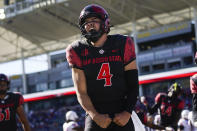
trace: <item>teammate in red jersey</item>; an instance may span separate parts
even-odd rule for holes
[[[156,97],[155,98],[155,103],[151,108],[146,101],[143,101],[147,108],[149,113],[152,114],[158,111],[159,108],[159,113],[161,117],[161,121],[160,125],[166,127],[171,127],[175,129],[176,131],[178,122],[179,118],[180,120],[182,109],[183,111],[184,105],[184,101],[179,98],[180,94],[181,96],[182,89],[181,85],[177,83],[173,83],[175,84],[172,84],[168,91],[168,94],[162,93],[158,93]]]
[[[85,131],[134,131],[134,126],[131,117],[132,112],[136,103],[139,90],[138,79],[138,71],[136,65],[136,59],[134,43],[131,37],[120,35],[108,35],[110,29],[109,18],[108,14],[105,9],[98,5],[93,4],[87,6],[81,11],[79,19],[79,24],[82,35],[87,39],[73,42],[72,44],[67,47],[66,52],[67,60],[72,68],[72,75],[77,96],[79,102],[87,114],[85,122]]]
[[[191,77],[190,82],[190,86],[191,92],[193,96],[192,103],[193,101],[193,105],[192,112],[193,113],[192,117],[193,115],[192,119],[193,125],[197,127],[197,74],[195,74]],[[196,51],[195,60],[196,65],[197,63],[197,53]]]
[[[29,131],[31,130],[27,119],[22,105],[24,103],[24,99],[23,99],[22,95],[14,93],[8,92],[10,82],[9,81],[7,76],[3,74],[0,74],[0,130],[3,131],[15,131],[17,130],[16,115],[17,114],[25,130],[25,131]]]

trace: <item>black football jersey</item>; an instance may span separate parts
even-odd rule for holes
[[[184,101],[183,101],[180,99],[179,98],[173,99],[167,96],[167,94],[163,93],[158,93],[156,97],[155,96],[155,101],[156,103],[160,103],[160,105],[159,109],[161,117],[161,125],[165,126],[176,125],[177,125],[176,120],[179,120],[180,118],[182,109],[184,108]],[[180,113],[180,114],[177,115],[177,113]],[[178,116],[179,118],[177,118]]]
[[[12,93],[11,92],[7,93],[7,94],[4,99],[0,99],[0,130],[3,131],[15,131],[17,130],[16,117],[16,111],[17,107],[18,107],[24,103],[24,100],[22,95],[16,93]]]
[[[108,35],[107,39],[102,47],[95,47],[93,46],[85,40],[83,41],[77,41],[68,46],[66,50],[67,61],[71,67],[80,69],[84,71],[86,77],[87,89],[88,94],[91,100],[97,111],[104,112],[112,111],[120,108],[118,107],[123,107],[123,100],[125,96],[126,89],[124,75],[124,66],[136,59],[134,44],[133,41],[130,37],[119,35]],[[105,109],[102,108],[105,107]]]

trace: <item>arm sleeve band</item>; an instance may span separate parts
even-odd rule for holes
[[[126,107],[125,110],[130,113],[132,113],[133,110],[137,101],[137,97],[139,94],[139,87],[138,74],[138,70],[136,69],[131,70],[125,71],[125,75],[127,90],[126,104],[125,107]]]

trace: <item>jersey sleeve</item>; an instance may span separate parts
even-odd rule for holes
[[[20,93],[16,93],[17,97],[16,98],[17,100],[16,107],[20,107],[19,106],[24,104],[24,98]]]
[[[124,60],[123,58],[124,62],[124,65],[126,65],[130,63],[132,61],[136,59],[135,48],[134,41],[130,38],[132,37],[126,37],[126,41],[124,47]]]
[[[196,93],[194,94],[196,94],[197,92],[197,82],[196,84],[197,80],[197,74],[196,74],[190,78],[190,89],[192,94]]]
[[[19,105],[23,105],[24,103],[24,99],[22,95],[21,95],[19,99]]]
[[[69,45],[66,49],[66,56],[67,62],[68,62],[70,67],[75,68],[82,69],[82,62],[79,56],[71,45]]]

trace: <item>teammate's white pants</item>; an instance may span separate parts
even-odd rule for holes
[[[144,125],[142,123],[135,112],[136,111],[133,111],[131,117],[132,118],[135,130],[136,131],[145,131]]]

